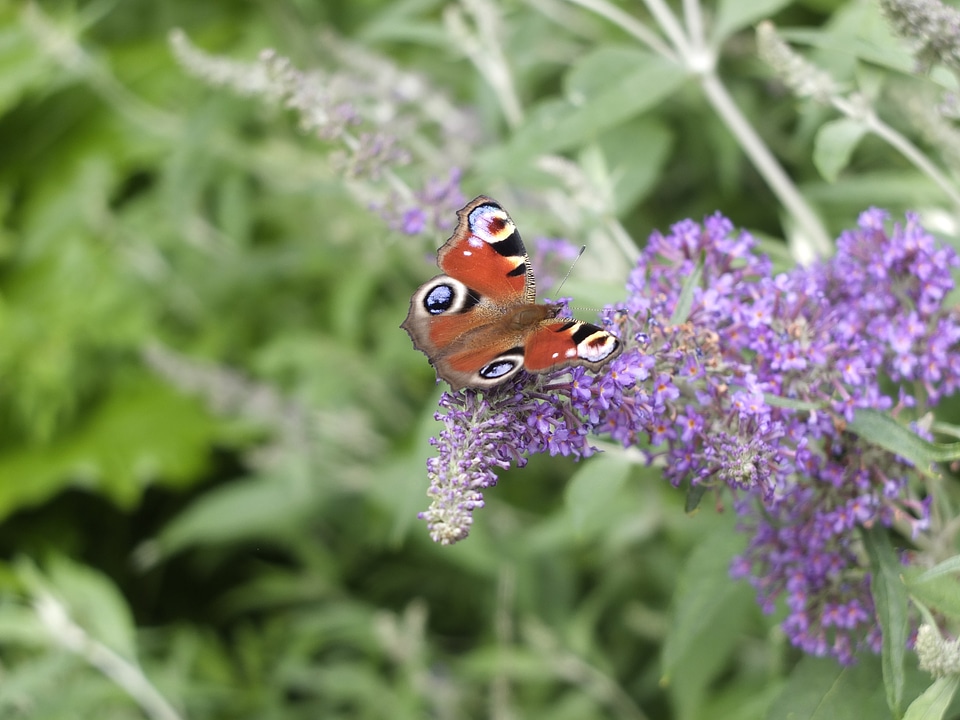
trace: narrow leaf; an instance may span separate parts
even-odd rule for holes
[[[691,485],[688,491],[685,500],[685,507],[684,509],[686,513],[691,513],[698,509],[701,501],[707,490],[707,486],[702,484]]]
[[[721,43],[734,33],[750,25],[763,18],[770,17],[793,0],[754,0],[747,2],[740,0],[721,0],[718,7],[716,19],[712,28],[711,37],[715,44]]]
[[[519,167],[537,156],[568,150],[597,139],[601,133],[649,110],[682,86],[689,79],[685,70],[654,54],[632,51],[629,55],[609,49],[598,59],[591,55],[579,61],[567,81],[567,99],[555,98],[548,99],[528,113],[526,121],[506,145],[484,154],[478,161],[478,170],[482,176],[499,176],[503,167]],[[601,77],[597,82],[583,81],[587,77]]]
[[[704,259],[701,257],[692,273],[686,279],[679,295],[676,306],[670,320],[671,325],[677,325],[685,322],[688,318],[692,309],[694,292],[700,285],[703,272]]]
[[[914,463],[921,472],[930,473],[929,468],[932,463],[942,463],[960,459],[960,443],[942,444],[931,443],[921,438],[886,414],[875,410],[861,408],[856,410],[854,419],[848,428],[864,439],[876,445],[907,459]]]
[[[820,410],[824,408],[824,403],[816,403],[781,397],[770,393],[764,393],[764,399],[767,404],[773,407],[778,407],[787,409],[813,411],[814,410]]]
[[[947,559],[926,571],[915,579],[913,583],[924,583],[939,577],[956,572],[960,572],[960,554]]]
[[[573,477],[568,485],[565,498],[573,526],[578,533],[583,533],[587,527],[593,527],[597,520],[607,516],[607,510],[628,477],[632,465],[626,459],[612,455],[603,455],[583,464]]]
[[[931,426],[931,430],[934,432],[940,433],[954,437],[960,438],[960,426],[942,421],[934,421]]]
[[[821,175],[829,182],[835,182],[840,173],[848,164],[854,150],[866,132],[866,128],[861,122],[845,118],[824,123],[816,134],[813,160]]]
[[[856,665],[848,667],[841,666],[833,659],[806,656],[794,668],[782,693],[769,710],[765,720],[864,720],[889,717],[882,694],[876,681],[878,668],[874,657],[862,657]]]
[[[888,705],[895,715],[899,717],[903,697],[905,678],[904,662],[908,632],[907,611],[908,600],[906,587],[901,577],[901,568],[885,529],[876,527],[862,532],[865,546],[871,562],[872,576],[871,589],[883,635],[881,660]]]
[[[949,574],[939,574],[927,578],[921,582],[922,575],[915,568],[905,567],[902,572],[910,594],[914,599],[931,608],[936,612],[950,618],[960,620],[960,595],[957,591],[957,580]]]
[[[702,643],[702,636],[709,625],[723,617],[724,599],[732,593],[737,594],[739,585],[731,580],[729,572],[730,562],[743,548],[742,537],[724,528],[699,545],[689,558],[681,574],[675,594],[676,605],[669,633],[664,644],[663,658],[664,672],[666,678],[683,671],[682,659],[696,654]]]
[[[202,495],[165,526],[157,538],[149,546],[151,551],[140,556],[147,565],[191,546],[234,543],[254,538],[277,537],[283,534],[296,532],[299,525],[311,512],[312,504],[317,501],[310,491],[297,487],[286,478],[256,477],[236,481],[216,488]]]
[[[730,527],[724,527],[703,539],[684,565],[674,595],[676,603],[663,649],[663,675],[661,683],[667,687],[678,718],[707,717],[708,690],[728,665],[742,641],[742,632],[753,611],[752,592],[747,584],[732,581],[729,574],[730,561],[743,547],[743,537]]]
[[[943,720],[960,683],[960,676],[951,676],[938,679],[908,707],[903,720]]]
[[[837,54],[856,57],[872,64],[902,73],[911,73],[915,70],[916,60],[902,42],[894,44],[879,46],[863,39],[847,36],[840,37],[829,30],[802,28],[784,28],[780,33],[784,40],[792,44],[800,44]],[[937,76],[934,72],[930,77],[931,82],[937,82]]]
[[[133,615],[122,594],[109,578],[96,569],[76,562],[63,555],[53,554],[47,558],[45,573],[28,560],[21,560],[17,566],[17,573],[22,582],[30,588],[32,595],[50,594],[63,604],[69,617],[92,637],[129,659],[136,658],[136,631]]]

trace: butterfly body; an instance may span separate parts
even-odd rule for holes
[[[512,220],[498,203],[481,195],[458,211],[459,224],[450,239],[438,250],[438,264],[444,272],[424,284],[413,295],[408,316],[401,326],[409,333],[415,347],[425,353],[441,379],[446,380],[455,391],[466,387],[487,388],[502,384],[522,370],[541,372],[575,364],[598,368],[618,355],[622,347],[617,337],[594,325],[558,316],[561,307],[535,303],[535,279],[522,240]]]

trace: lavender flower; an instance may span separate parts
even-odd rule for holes
[[[440,401],[441,411],[435,417],[446,426],[431,443],[438,449],[438,455],[428,460],[428,476],[431,483],[428,494],[433,500],[429,509],[419,517],[427,521],[432,540],[444,544],[451,544],[465,538],[472,523],[472,510],[483,507],[483,490],[497,483],[496,469],[505,469],[514,464],[519,468],[527,463],[527,455],[539,452],[586,457],[594,451],[587,441],[588,428],[574,413],[569,403],[562,400],[564,390],[573,390],[569,386],[557,387],[549,383],[521,389],[521,380],[483,396],[473,391],[443,394]],[[556,397],[549,393],[557,390],[562,392]]]
[[[446,179],[429,183],[419,190],[410,188],[398,174],[415,159],[446,168],[466,158],[469,143],[475,139],[475,118],[455,106],[419,76],[399,70],[395,65],[332,36],[324,37],[325,45],[349,70],[303,70],[272,50],[263,50],[256,62],[244,63],[207,54],[192,45],[184,32],[175,29],[169,37],[174,55],[185,69],[213,86],[228,88],[244,96],[257,96],[272,104],[295,112],[302,132],[311,133],[331,145],[331,165],[350,181],[347,187],[367,205],[376,209],[392,227],[411,235],[436,229],[447,230],[465,200],[459,190],[460,170],[452,170]]]
[[[461,171],[457,168],[452,168],[444,180],[431,179],[418,191],[414,192],[412,198],[394,192],[385,203],[374,204],[373,209],[387,221],[391,228],[407,235],[417,235],[423,233],[449,233],[454,227],[457,210],[465,204],[466,200],[460,188]]]
[[[918,44],[916,54],[922,69],[929,69],[933,64],[941,63],[955,71],[960,69],[960,11],[937,0],[881,0],[880,7],[896,32],[902,36],[912,39]]]
[[[619,332],[626,351],[596,377],[580,368],[539,377],[481,397],[474,392],[444,396],[446,428],[437,442],[439,456],[430,461],[432,506],[425,516],[435,539],[450,543],[465,537],[482,490],[496,483],[496,469],[522,463],[534,451],[588,456],[588,433],[598,433],[661,460],[672,484],[731,491],[742,529],[753,537],[731,571],[754,584],[761,607],[770,612],[782,598],[789,612],[783,628],[793,643],[807,652],[850,662],[860,648],[878,649],[880,640],[858,528],[894,525],[914,535],[927,529],[930,502],[915,495],[916,470],[905,460],[861,440],[846,429],[859,409],[888,410],[930,406],[960,388],[960,316],[941,304],[953,287],[949,269],[959,263],[952,250],[938,247],[912,214],[888,231],[886,213],[871,209],[862,215],[857,228],[840,236],[837,254],[830,262],[774,276],[768,259],[754,254],[754,240],[720,215],[676,224],[668,235],[654,233],[629,278],[627,299],[604,312],[603,323]],[[703,274],[685,317],[676,317],[685,278],[698,270]],[[895,401],[880,389],[883,378],[902,384]]]

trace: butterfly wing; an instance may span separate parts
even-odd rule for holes
[[[458,211],[458,226],[452,236],[438,251],[438,264],[445,273],[468,286],[478,299],[486,299],[500,307],[511,307],[519,304],[535,302],[535,281],[532,269],[518,229],[510,217],[497,202],[486,196],[479,196]]]
[[[524,368],[531,372],[542,372],[576,364],[597,369],[619,355],[622,350],[622,343],[612,334],[596,325],[567,318],[552,318],[541,321],[529,334],[524,343]]]
[[[420,287],[411,300],[410,310],[402,326],[410,335],[415,347],[427,355],[440,377],[448,382],[454,390],[464,387],[489,387],[503,382],[522,368],[524,330],[504,326],[503,321],[512,309],[533,303],[535,296],[534,276],[518,230],[510,217],[497,202],[485,196],[479,196],[458,211],[458,225],[452,236],[438,251],[438,265],[447,274],[437,276]]]

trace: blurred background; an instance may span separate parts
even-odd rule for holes
[[[746,584],[728,579],[728,564],[743,544],[730,509],[707,502],[694,516],[656,470],[614,451],[581,463],[544,455],[502,475],[464,543],[435,546],[417,514],[428,506],[426,467],[439,392],[428,363],[399,328],[414,288],[436,272],[434,259],[464,199],[489,193],[509,208],[534,256],[541,238],[565,238],[589,249],[564,291],[586,309],[619,300],[630,262],[609,236],[640,244],[653,229],[720,211],[759,236],[780,267],[792,263],[788,242],[810,243],[687,73],[660,71],[634,35],[579,4],[557,0],[324,2],[309,0],[108,0],[30,3],[0,2],[0,718],[757,718],[767,716],[797,659]],[[834,236],[869,205],[933,207],[943,196],[904,159],[870,135],[847,147],[830,183],[811,149],[831,109],[795,100],[757,57],[752,24],[768,15],[806,35],[813,55],[841,81],[867,86],[891,123],[914,135],[896,81],[840,47],[854,34],[874,49],[893,42],[872,2],[766,1],[706,7],[729,18],[718,67],[728,92]],[[328,117],[308,117],[321,101],[296,96],[295,89],[325,88]],[[649,28],[656,26],[641,4],[622,3],[618,10]]]

